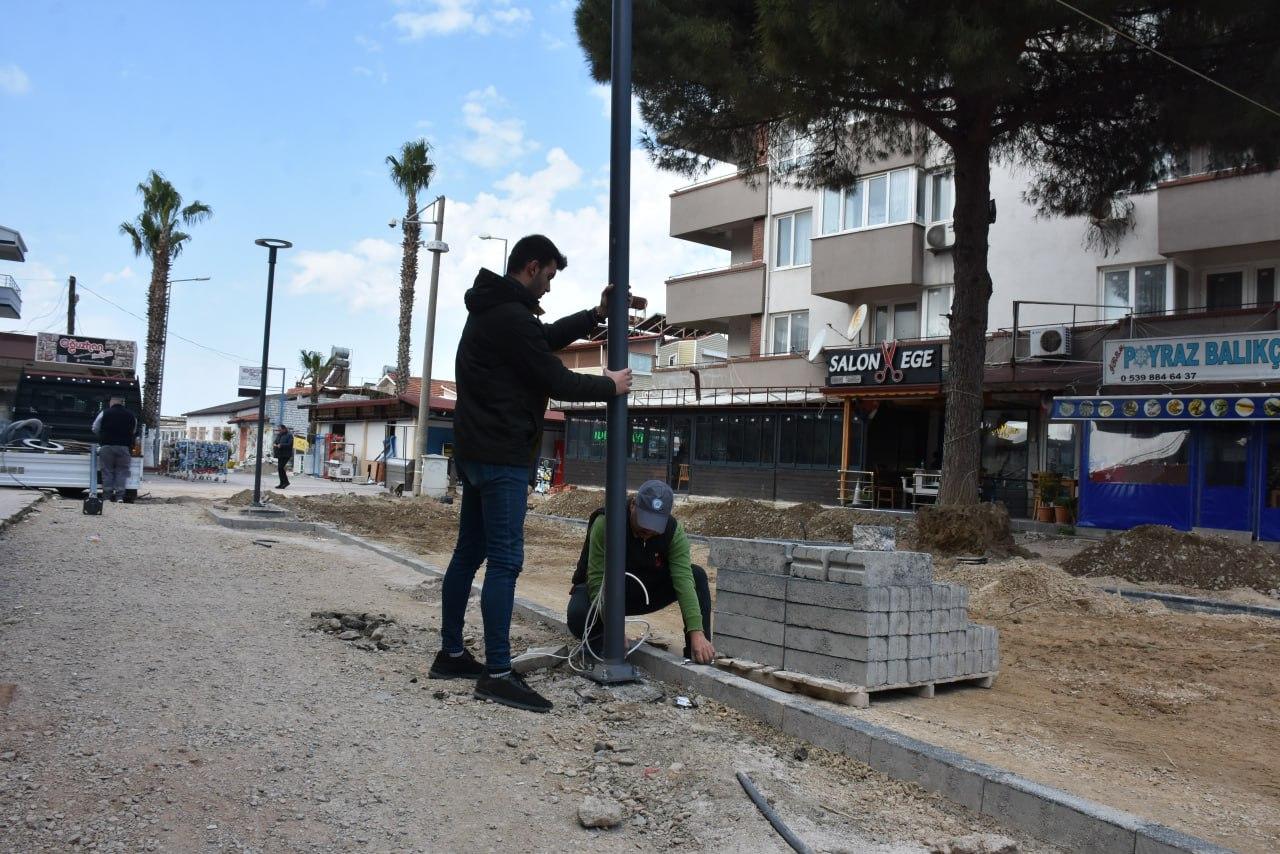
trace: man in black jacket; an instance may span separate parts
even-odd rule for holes
[[[553,352],[595,331],[606,315],[607,288],[600,307],[578,312],[546,326],[539,321],[539,301],[567,260],[549,239],[539,234],[520,239],[511,250],[505,277],[482,268],[464,298],[469,314],[458,346],[455,370],[458,394],[454,415],[454,457],[463,490],[457,543],[442,586],[442,648],[429,670],[432,678],[477,678],[475,697],[530,711],[547,712],[553,706],[510,669],[510,627],[516,581],[523,564],[523,527],[531,465],[538,452],[548,397],[568,401],[606,401],[631,389],[630,368],[597,376],[570,372]],[[464,615],[476,570],[488,559],[481,600],[486,659],[482,665],[463,648]]]
[[[126,409],[123,397],[111,397],[106,408],[95,418],[91,430],[99,439],[98,459],[102,474],[102,486],[105,497],[113,502],[122,501],[126,495],[128,478],[131,472],[132,458],[131,452],[137,428],[137,418]]]
[[[276,459],[279,479],[278,489],[286,489],[290,484],[287,474],[287,470],[293,458],[293,435],[286,425],[282,423],[278,425],[273,444],[273,454]]]

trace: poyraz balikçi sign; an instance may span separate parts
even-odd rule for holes
[[[1055,420],[1210,421],[1237,420],[1280,420],[1280,395],[1200,395],[1122,396],[1061,397],[1054,399],[1051,418]]]
[[[127,370],[134,370],[136,366],[136,342],[132,341],[50,333],[37,333],[35,361],[68,364],[78,364]]]
[[[940,344],[932,344],[901,346],[894,340],[872,348],[848,348],[829,351],[827,355],[827,386],[853,385],[874,386],[936,384],[942,380],[942,348]]]
[[[1266,332],[1107,341],[1104,347],[1103,385],[1133,385],[1174,382],[1225,382],[1280,379],[1280,333],[1273,331]]]

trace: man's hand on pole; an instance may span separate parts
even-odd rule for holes
[[[616,395],[625,395],[630,391],[633,382],[632,369],[627,368],[617,371],[604,369],[602,374],[614,382]]]
[[[692,660],[700,664],[710,664],[716,656],[715,648],[702,631],[698,630],[688,633],[688,643]]]

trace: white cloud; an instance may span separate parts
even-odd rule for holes
[[[537,142],[525,138],[524,121],[515,117],[500,118],[493,116],[494,112],[505,111],[507,104],[492,85],[485,89],[469,92],[463,106],[463,124],[472,135],[459,146],[460,154],[466,161],[488,168],[493,168],[511,164],[539,147]]]
[[[513,5],[507,0],[409,0],[402,0],[402,5],[411,6],[409,10],[396,13],[391,20],[406,39],[419,40],[427,37],[472,32],[483,35],[528,24],[533,19],[532,12],[527,8]]]
[[[136,274],[130,265],[126,265],[119,272],[108,272],[102,275],[101,280],[101,284],[110,284],[121,281],[135,278]]]
[[[366,66],[355,66],[352,70],[355,75],[378,80],[381,84],[386,84],[389,79],[389,75],[380,62],[377,69],[372,69]]]
[[[382,48],[381,44],[377,41],[362,34],[358,34],[353,38],[356,44],[371,53],[381,52]]]
[[[0,65],[0,90],[11,95],[24,95],[30,90],[30,80],[26,73],[16,64]]]
[[[566,47],[568,43],[564,40],[546,31],[540,32],[540,38],[545,49],[549,51],[557,51]]]
[[[508,239],[508,249],[521,235],[538,232],[550,236],[571,261],[542,302],[548,321],[596,303],[608,271],[608,197],[602,191],[576,207],[564,204],[565,193],[581,189],[592,178],[560,148],[548,150],[540,168],[532,172],[511,172],[493,183],[491,189],[468,199],[448,199],[444,234],[452,250],[442,257],[433,373],[438,377],[451,377],[458,336],[466,317],[463,297],[480,267],[501,268],[503,246],[499,241],[480,241],[478,235],[485,232]],[[332,330],[314,329],[311,335],[338,339],[355,326],[381,332],[360,347],[362,363],[377,366],[394,361],[395,320],[398,310],[400,244],[370,237],[348,249],[300,253],[290,261],[296,268],[288,285],[293,293],[314,294],[317,300],[331,299]],[[633,198],[631,206],[631,292],[648,297],[651,311],[662,311],[665,304],[665,279],[673,275],[729,263],[726,253],[669,237],[669,192],[688,180],[656,169],[642,151],[631,152]],[[431,255],[421,254],[413,333],[414,365],[421,356]],[[370,320],[353,324],[351,309],[374,315]]]

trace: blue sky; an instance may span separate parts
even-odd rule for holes
[[[9,8],[0,42],[0,163],[0,224],[20,230],[29,248],[26,264],[0,263],[24,287],[23,319],[0,321],[1,331],[65,331],[65,279],[71,273],[88,289],[143,317],[150,262],[136,257],[117,227],[139,211],[136,186],[152,168],[163,172],[186,198],[212,205],[214,218],[193,228],[193,239],[174,266],[173,278],[212,276],[212,282],[174,284],[163,400],[166,415],[234,399],[237,364],[257,364],[260,354],[267,253],[252,242],[263,235],[291,240],[279,267],[270,361],[297,377],[297,350],[347,346],[353,350],[353,376],[373,379],[394,359],[400,252],[399,235],[386,221],[404,213],[404,200],[388,179],[384,159],[408,139],[427,137],[439,170],[429,193],[447,196],[445,236],[434,375],[451,378],[457,338],[465,315],[461,297],[480,266],[499,267],[502,244],[477,239],[484,231],[512,238],[541,230],[557,241],[571,262],[542,303],[554,317],[595,301],[607,270],[608,91],[590,80],[572,25],[573,3],[556,0],[393,0],[183,4],[123,0],[115,2],[26,3]],[[728,262],[722,253],[667,238],[669,192],[689,180],[657,172],[639,151],[633,152],[632,287],[661,309],[665,277]],[[89,292],[81,292],[77,332],[144,341],[146,324]],[[420,372],[429,255],[423,252],[414,322],[413,373]]]

